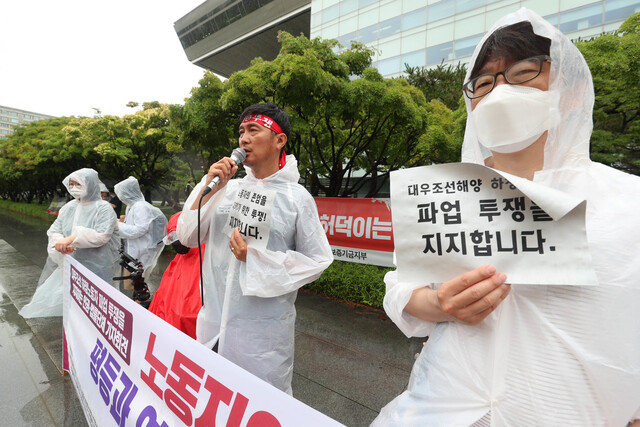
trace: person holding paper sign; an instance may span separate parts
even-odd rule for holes
[[[185,208],[178,221],[177,237],[185,246],[198,247],[198,206],[204,190],[217,176],[220,182],[201,200],[201,242],[206,242],[206,255],[203,260],[204,305],[198,314],[196,332],[198,341],[211,348],[217,347],[219,354],[281,390],[290,393],[293,368],[295,309],[294,305],[298,288],[316,279],[332,262],[332,252],[321,224],[313,198],[298,182],[300,177],[295,156],[284,154],[284,148],[291,130],[288,114],[273,103],[251,105],[241,115],[239,129],[239,146],[247,153],[243,164],[247,174],[243,179],[231,179],[239,168],[231,158],[225,157],[212,165],[208,173],[194,189],[185,203]]]
[[[430,336],[416,361],[407,390],[382,409],[373,426],[441,425],[446,426],[563,426],[568,425],[611,426],[640,425],[640,219],[640,179],[589,160],[589,147],[594,99],[592,78],[582,55],[566,36],[533,12],[523,9],[500,20],[477,46],[469,66],[464,91],[468,117],[462,152],[463,161],[486,165],[587,200],[585,223],[590,253],[598,281],[598,286],[508,285],[508,277],[493,266],[483,266],[441,284],[409,283],[399,281],[397,271],[386,274],[385,311],[407,336]]]

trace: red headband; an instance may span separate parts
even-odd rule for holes
[[[242,123],[249,122],[254,122],[265,127],[266,128],[273,131],[277,134],[281,134],[283,132],[279,125],[272,119],[264,114],[259,114],[253,113],[248,115],[243,118]]]

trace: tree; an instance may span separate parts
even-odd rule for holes
[[[137,177],[146,198],[150,200],[152,190],[160,191],[168,198],[172,189],[172,185],[182,165],[176,155],[182,151],[178,129],[169,120],[170,105],[153,102],[143,104],[144,109],[133,114],[121,117],[113,116],[106,116],[96,119],[89,123],[83,133],[83,138],[98,142],[94,151],[102,157],[99,169],[101,177],[119,181],[129,176]]]
[[[427,125],[424,95],[402,79],[384,79],[371,65],[372,50],[359,43],[353,43],[349,49],[336,53],[337,42],[333,40],[308,39],[304,36],[294,37],[282,31],[278,36],[282,46],[279,55],[272,62],[256,58],[248,69],[233,74],[226,83],[226,90],[221,99],[223,109],[238,114],[250,103],[273,101],[288,111],[292,120],[292,134],[285,148],[299,159],[302,172],[315,196],[321,190],[328,196],[346,197],[364,193],[368,197],[375,195],[385,182],[391,170],[424,162],[424,157],[417,148],[424,142],[423,135]]]
[[[186,100],[184,106],[176,105],[171,106],[170,118],[180,130],[182,145],[184,151],[181,156],[189,169],[191,177],[194,181],[199,180],[203,172],[208,169],[211,164],[220,158],[228,155],[237,143],[235,136],[238,132],[234,128],[236,124],[236,118],[234,114],[223,110],[220,103],[220,99],[224,91],[224,84],[212,73],[207,71],[199,82],[199,86],[191,89],[191,97]]]
[[[421,67],[412,67],[405,63],[406,80],[411,84],[419,88],[423,93],[428,103],[433,99],[439,100],[451,110],[457,109],[462,96],[462,88],[466,72],[466,65],[459,63],[455,66],[442,63],[433,68]]]
[[[589,65],[593,78],[595,91],[594,122],[594,129],[591,140],[591,155],[592,159],[633,174],[640,175],[640,84],[640,48],[640,13],[636,13],[627,19],[615,34],[606,34],[589,41],[576,43]]]
[[[35,197],[42,201],[53,196],[56,191],[62,194],[66,192],[61,183],[62,179],[72,171],[85,167],[96,167],[100,159],[94,151],[95,142],[81,137],[83,124],[94,119],[69,117],[60,117],[17,126],[15,133],[0,144],[0,156],[2,160],[1,184],[3,197],[8,197],[14,200],[22,200],[30,201]]]

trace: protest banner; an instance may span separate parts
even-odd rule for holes
[[[427,283],[441,283],[485,264],[492,264],[507,275],[507,283],[516,284],[593,285],[597,284],[587,244],[585,225],[586,202],[534,182],[475,164],[460,163],[426,166],[391,172],[391,199],[394,237],[399,277],[401,281],[419,281]]]
[[[337,422],[309,407],[228,361],[155,316],[102,280],[71,257],[66,255],[64,269],[64,315],[63,319],[68,359],[68,370],[90,426],[129,426],[152,427],[202,426],[253,427],[303,426],[341,426]]]
[[[387,200],[366,198],[362,199],[332,198],[322,198],[316,197],[315,199],[318,209],[319,217],[326,233],[335,259],[344,261],[383,266],[393,266],[393,251],[394,247],[391,218],[391,211]]]

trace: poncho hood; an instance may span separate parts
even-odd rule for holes
[[[119,199],[125,204],[129,206],[137,202],[145,200],[140,188],[139,184],[137,179],[131,176],[126,179],[120,182],[114,186],[114,191]]]
[[[85,203],[101,200],[100,187],[100,181],[97,172],[90,168],[84,168],[73,172],[63,179],[63,183],[69,192],[70,188],[69,183],[72,178],[86,189],[86,193],[79,199],[80,202]]]
[[[543,171],[566,168],[576,168],[589,161],[589,142],[593,126],[592,115],[594,100],[594,92],[591,74],[585,60],[580,52],[571,41],[556,28],[535,13],[522,7],[516,12],[506,16],[495,24],[476,47],[470,62],[465,80],[469,80],[471,71],[478,59],[478,54],[489,36],[502,27],[525,21],[530,22],[536,34],[551,40],[550,51],[551,61],[549,90],[557,91],[560,99],[559,110],[561,117],[557,125],[549,130],[545,146]],[[470,120],[467,120],[462,151],[462,161],[483,164],[486,157],[492,155],[481,147]],[[464,97],[468,115],[472,114],[470,98]]]

